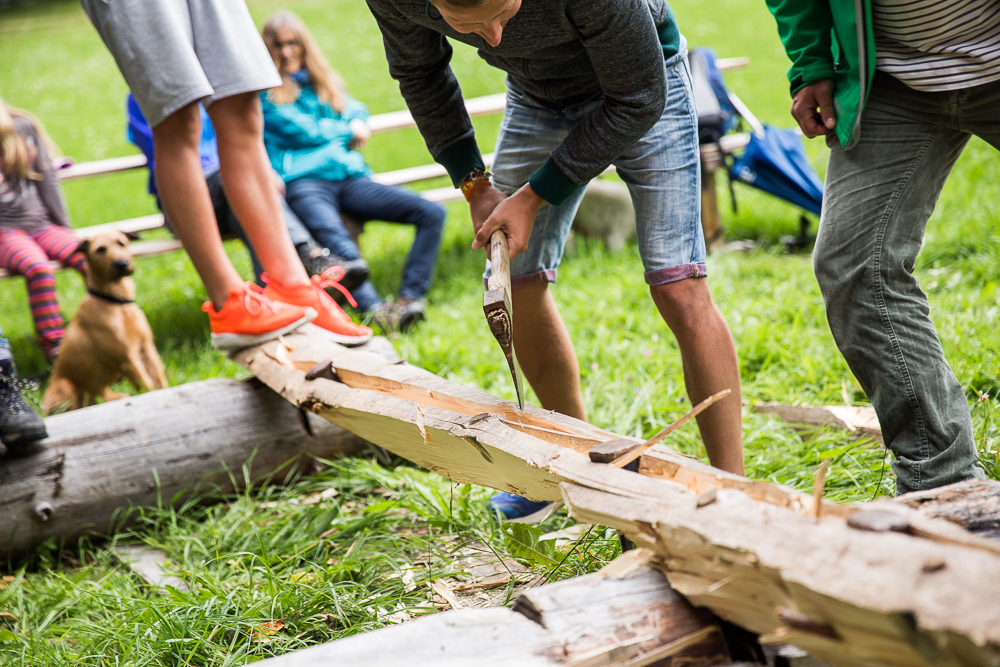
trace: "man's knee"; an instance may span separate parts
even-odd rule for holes
[[[254,93],[242,93],[217,100],[207,110],[209,115],[212,120],[220,139],[224,139],[226,135],[236,132],[246,132],[259,136],[263,128],[263,114],[258,95]]]
[[[201,134],[201,122],[197,102],[181,108],[171,114],[153,129],[153,137],[158,146],[158,150],[163,150],[159,146],[162,142],[169,142],[170,147],[180,145],[197,147]]]
[[[974,444],[971,440],[953,443],[948,449],[928,459],[918,460],[909,459],[900,451],[900,457],[893,461],[891,468],[897,477],[897,494],[933,489],[959,482],[985,478],[984,472],[979,466]]]
[[[527,313],[536,313],[541,311],[545,307],[548,296],[548,282],[544,280],[537,280],[514,288],[513,287],[511,296],[512,304],[515,310],[515,327],[518,327],[518,317],[516,317],[516,312]]]
[[[827,254],[824,247],[817,243],[813,255],[813,267],[817,282],[824,297],[836,291],[838,286],[842,284],[843,274],[832,267],[835,263],[834,259]]]
[[[714,311],[714,305],[705,278],[689,278],[660,285],[651,286],[650,291],[654,302],[669,326],[687,326],[703,317],[707,312]]]

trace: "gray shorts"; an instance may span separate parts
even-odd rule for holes
[[[281,85],[280,77],[243,0],[81,0],[84,9],[110,51],[150,126],[155,127],[167,117],[188,104],[199,101],[207,107],[216,100],[238,94],[263,90]]]

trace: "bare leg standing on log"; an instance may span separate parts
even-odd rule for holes
[[[355,325],[322,288],[320,281],[309,279],[285,230],[262,139],[262,114],[257,92],[280,85],[281,80],[242,0],[206,0],[200,3],[81,0],[84,8],[117,63],[153,133],[157,165],[156,174],[163,207],[203,281],[210,299],[203,307],[209,316],[213,345],[221,349],[237,349],[277,337],[315,320],[308,331],[344,344],[362,344],[373,335],[369,328]],[[230,262],[223,247],[200,164],[198,145],[201,132],[198,102],[205,105],[217,133],[221,171],[229,203],[240,220],[280,296],[243,281]]]

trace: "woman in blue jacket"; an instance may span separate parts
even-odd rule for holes
[[[340,78],[329,65],[301,20],[293,13],[282,11],[270,16],[261,33],[284,83],[279,87],[261,94],[264,114],[264,141],[272,165],[286,183],[286,200],[319,243],[346,259],[359,259],[360,251],[341,220],[341,213],[363,220],[373,219],[415,225],[417,234],[403,270],[403,280],[397,299],[390,303],[383,303],[369,280],[352,292],[361,312],[370,313],[384,330],[404,329],[423,318],[423,299],[429,287],[439,249],[445,214],[443,208],[401,188],[377,184],[370,180],[371,171],[357,150],[366,143],[371,134],[365,122],[369,114],[365,105],[347,96]]]

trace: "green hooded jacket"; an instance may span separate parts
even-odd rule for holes
[[[769,8],[776,19],[781,40],[792,64],[788,74],[792,95],[806,85],[827,79],[832,80],[835,86],[835,106],[838,117],[836,133],[843,147],[849,149],[858,142],[860,134],[860,119],[870,88],[876,65],[876,60],[870,0],[766,0]]]

